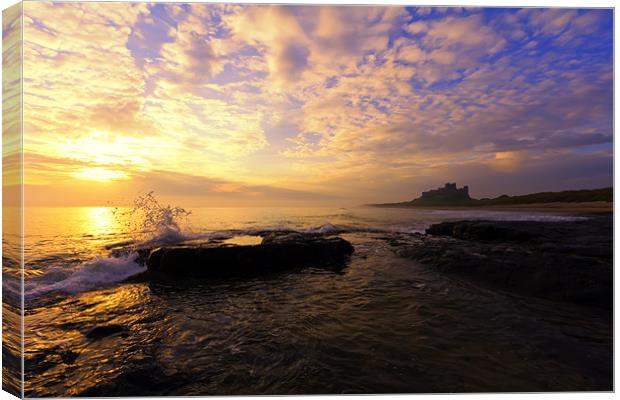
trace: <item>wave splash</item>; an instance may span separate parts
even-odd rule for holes
[[[25,287],[25,295],[30,299],[49,292],[59,292],[71,294],[95,289],[122,281],[146,270],[145,266],[139,261],[138,254],[140,250],[186,241],[207,239],[225,240],[237,235],[259,235],[267,231],[295,231],[307,234],[332,234],[361,232],[374,233],[423,233],[430,224],[445,220],[468,219],[519,220],[538,220],[555,222],[581,220],[588,217],[479,211],[469,211],[432,210],[419,215],[417,220],[404,221],[400,218],[382,221],[371,221],[361,224],[356,221],[334,224],[326,221],[321,225],[300,226],[293,217],[289,223],[282,226],[269,227],[269,225],[247,230],[236,230],[195,233],[190,228],[189,221],[190,211],[180,207],[160,204],[152,191],[136,198],[131,209],[115,209],[114,214],[124,231],[123,236],[130,239],[107,245],[103,248],[109,252],[103,256],[83,258],[80,264],[68,261],[64,264],[47,263],[45,274],[27,280]],[[7,284],[4,288],[6,292],[19,295],[22,293],[13,293],[14,289]]]
[[[166,205],[161,205],[155,197],[154,192],[152,191],[137,197],[134,201],[133,207],[128,210],[115,209],[114,214],[118,221],[123,225],[130,234],[134,242],[141,246],[146,246],[177,242],[185,240],[192,239],[194,235],[183,231],[181,225],[187,226],[188,218],[192,212],[181,207]]]
[[[72,268],[55,268],[51,270],[43,276],[26,283],[24,292],[27,297],[35,297],[45,293],[57,291],[72,294],[90,290],[108,284],[119,282],[146,270],[146,267],[136,262],[138,254],[133,252],[125,256],[115,257],[100,257]]]
[[[138,250],[142,249],[196,238],[198,236],[182,229],[188,226],[187,220],[191,212],[181,207],[160,204],[152,191],[136,198],[132,208],[128,210],[116,208],[113,215],[132,239],[119,243],[119,248],[112,246],[105,247],[112,251],[108,257],[98,257],[74,266],[61,265],[52,267],[42,276],[31,279],[25,284],[24,293],[27,298],[34,298],[49,292],[60,292],[70,294],[91,290],[107,285],[122,281],[146,270],[145,266],[138,262]]]

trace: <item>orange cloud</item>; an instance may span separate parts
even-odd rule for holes
[[[148,178],[161,188],[219,196],[286,197],[276,187],[312,198],[311,193],[330,193],[351,200],[387,188],[404,191],[410,180],[454,180],[440,175],[460,171],[444,167],[452,163],[467,168],[486,168],[488,173],[517,175],[529,165],[524,160],[541,159],[560,149],[574,155],[579,149],[608,144],[612,138],[610,37],[604,25],[609,19],[605,12],[560,10],[507,10],[488,13],[483,9],[376,7],[253,6],[205,4],[153,6],[149,4],[29,2],[25,4],[25,70],[29,72],[25,88],[27,183],[40,189],[49,183],[70,187],[72,193],[105,181],[125,194],[132,184],[148,185]],[[177,187],[175,179],[191,182],[190,174],[210,189],[201,193],[198,183]]]

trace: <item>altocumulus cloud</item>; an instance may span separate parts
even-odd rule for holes
[[[215,196],[239,196],[262,192],[264,197],[366,202],[408,198],[429,186],[462,177],[480,188],[480,195],[499,195],[501,183],[517,194],[549,186],[555,189],[611,185],[612,175],[612,10],[265,6],[201,4],[39,3],[26,4],[26,66],[30,76],[25,88],[28,130],[36,139],[26,143],[29,154],[49,159],[49,163],[35,163],[29,176],[36,182],[51,178],[50,170],[65,179],[87,159],[90,168],[110,168],[89,154],[73,157],[75,168],[68,168],[62,147],[93,138],[131,137],[128,147],[140,157],[122,156],[128,184],[142,182],[144,177],[193,176]],[[172,182],[157,178],[162,189],[175,187]],[[579,170],[591,171],[587,180]],[[56,168],[53,160],[64,160]]]

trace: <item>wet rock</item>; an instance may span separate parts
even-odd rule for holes
[[[67,350],[59,354],[62,361],[66,364],[72,364],[76,361],[80,354],[71,350]]]
[[[613,301],[613,222],[611,216],[593,218],[585,221],[564,222],[484,221],[458,221],[433,225],[427,231],[427,235],[397,246],[397,254],[413,259],[447,273],[455,274],[495,285],[524,294],[553,299],[569,301],[585,305],[611,308]]]
[[[107,325],[98,326],[89,331],[84,335],[89,339],[94,340],[98,340],[103,338],[109,336],[119,333],[127,333],[127,328],[121,325],[115,324]]]
[[[496,240],[523,241],[531,239],[541,234],[536,227],[527,221],[524,225],[522,221],[513,222],[495,221],[454,221],[452,222],[444,222],[433,225],[426,230],[426,233],[434,235],[449,236],[460,239],[469,240]]]
[[[153,358],[148,358],[139,363],[130,363],[122,367],[119,374],[112,378],[106,381],[95,381],[93,385],[78,393],[75,397],[123,397],[166,396],[173,393],[180,388],[184,387],[191,383],[193,377],[185,373],[173,372],[168,371],[157,363]]]
[[[260,245],[177,246],[173,247],[162,247],[151,252],[146,263],[149,274],[168,275],[177,277],[222,278],[253,276],[293,269],[306,266],[329,267],[342,266],[347,258],[354,250],[352,245],[342,238],[294,233],[266,235]]]

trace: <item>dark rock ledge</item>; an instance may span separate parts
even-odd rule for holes
[[[611,216],[598,216],[584,221],[564,222],[498,221],[460,221],[439,223],[428,228],[425,235],[420,235],[392,242],[398,254],[447,273],[456,274],[523,294],[578,303],[583,305],[612,308],[613,304],[613,220]]]
[[[339,237],[326,237],[322,235],[278,232],[264,235],[262,243],[254,245],[228,245],[216,242],[200,244],[167,246],[144,251],[142,255],[148,269],[146,273],[139,277],[135,277],[131,280],[142,280],[154,278],[183,278],[187,277],[205,279],[238,278],[256,276],[296,269],[309,266],[316,267],[341,268],[354,250],[353,246],[347,241]]]

